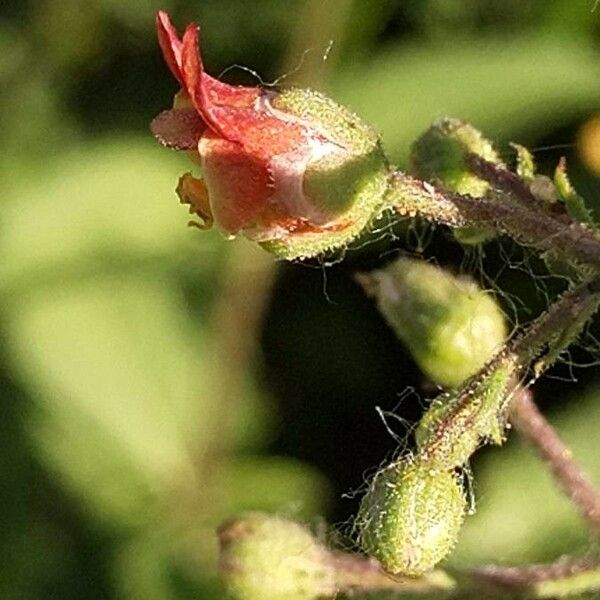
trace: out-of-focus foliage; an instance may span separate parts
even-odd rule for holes
[[[416,383],[414,367],[398,374],[395,357],[377,355],[381,346],[365,344],[356,329],[373,323],[371,331],[386,331],[357,292],[338,306],[327,304],[320,281],[315,295],[300,284],[275,298],[266,319],[271,329],[264,354],[236,373],[221,356],[222,333],[215,324],[227,289],[232,246],[215,234],[186,229],[186,211],[177,205],[173,190],[178,175],[190,165],[154,144],[146,128],[152,116],[169,105],[176,86],[161,61],[153,31],[153,11],[160,7],[171,11],[180,26],[192,19],[202,23],[206,66],[214,75],[236,63],[254,69],[268,82],[300,65],[287,81],[315,81],[377,126],[393,159],[404,165],[411,142],[435,119],[448,114],[472,121],[492,139],[521,141],[532,146],[574,142],[578,129],[591,118],[600,100],[600,11],[592,12],[593,1],[426,0],[366,2],[355,0],[260,0],[147,1],[13,0],[0,6],[0,335],[2,340],[0,454],[0,597],[5,598],[112,598],[137,599],[222,598],[215,582],[216,524],[240,510],[267,510],[313,520],[346,511],[329,503],[344,477],[358,488],[365,459],[376,465],[381,444],[361,426],[359,414],[371,414],[375,403],[393,404],[405,385]],[[467,521],[454,563],[547,559],[583,543],[584,535],[567,504],[528,453],[515,447],[488,453],[478,467],[479,514]],[[573,385],[573,399],[555,419],[591,473],[600,481],[600,463],[593,442],[599,421],[593,391],[579,398]],[[578,160],[576,151],[566,148],[575,186],[593,202],[600,197],[598,181]],[[371,363],[382,370],[368,372],[398,382],[388,398],[377,397],[385,388],[363,376]],[[225,75],[232,82],[253,82],[255,77],[238,67]],[[248,246],[244,266],[253,270],[263,258]],[[316,272],[296,265],[299,278],[308,281]],[[356,432],[346,437],[343,423],[355,423]],[[338,450],[347,461],[330,468]],[[280,440],[291,429],[294,448]],[[377,424],[376,437],[385,438],[385,429]],[[558,155],[537,153],[540,162]],[[311,17],[321,26],[306,30]]]

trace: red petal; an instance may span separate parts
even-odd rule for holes
[[[248,154],[268,159],[274,156],[289,152],[306,144],[307,132],[303,126],[295,122],[281,120],[265,112],[259,112],[252,109],[233,109],[226,107],[216,107],[211,109],[212,118],[218,120],[220,126],[226,133],[225,137],[229,140],[239,142]]]
[[[234,233],[255,224],[264,210],[272,191],[272,185],[267,163],[257,158],[248,156],[241,146],[237,143],[216,137],[215,134],[208,133],[202,138],[201,147],[203,174],[209,190],[211,207],[216,222],[225,232]]]
[[[165,61],[173,74],[177,79],[183,88],[185,84],[181,72],[181,63],[182,43],[167,13],[163,11],[158,11],[155,18],[158,39]]]
[[[266,157],[293,149],[305,139],[304,128],[297,123],[282,120],[268,113],[265,109],[259,110],[255,103],[262,93],[261,89],[226,85],[205,74],[198,50],[198,28],[194,25],[189,25],[183,37],[182,64],[182,71],[186,84],[186,88],[195,106],[211,129],[227,140],[242,144],[247,152]]]
[[[162,145],[179,150],[197,150],[198,141],[207,127],[194,108],[188,108],[186,109],[173,109],[164,111],[155,117],[150,126],[152,132]]]
[[[205,73],[198,49],[199,28],[192,24],[187,27],[183,37],[182,60],[182,74],[185,81],[185,87],[195,106],[209,126],[223,137],[232,141],[241,141],[229,128],[231,123],[221,120],[222,111],[230,111],[235,113],[236,109],[249,109],[253,111],[257,99],[261,96],[262,92],[260,88],[227,85],[213,78]]]

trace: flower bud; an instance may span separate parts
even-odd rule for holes
[[[489,188],[489,183],[474,174],[464,159],[466,154],[476,154],[488,161],[499,164],[500,160],[491,143],[476,129],[466,122],[457,119],[445,118],[434,123],[412,146],[411,159],[411,170],[415,176],[436,183],[449,191],[478,198],[484,196]],[[459,242],[467,244],[478,244],[495,236],[494,230],[480,227],[465,227],[454,230],[455,236]]]
[[[382,213],[388,183],[389,167],[377,135],[353,113],[324,96],[309,90],[295,89],[279,92],[271,88],[231,86],[214,79],[205,72],[198,50],[199,28],[189,24],[181,40],[165,12],[157,14],[158,37],[167,64],[181,86],[173,109],[162,112],[152,121],[151,130],[163,145],[188,152],[202,168],[203,180],[186,174],[179,187],[180,197],[200,219],[203,229],[214,223],[227,236],[244,235],[278,256],[288,259],[308,257],[347,244]]]
[[[456,475],[450,470],[436,469],[424,463],[402,460],[388,466],[376,475],[362,500],[357,522],[360,543],[365,552],[378,560],[386,571],[397,575],[419,576],[433,569],[438,562],[445,558],[454,546],[466,511],[466,499]]]
[[[220,545],[220,574],[227,590],[236,600],[310,600],[335,593],[335,573],[326,560],[328,552],[318,544],[306,528],[294,522],[276,516],[259,513],[250,513],[221,526],[218,533]]]
[[[437,267],[423,261],[401,258],[383,269],[358,276],[368,293],[375,297],[379,309],[400,339],[406,344],[418,365],[435,383],[448,387],[455,387],[480,369],[504,341],[507,333],[503,314],[493,298],[478,287],[476,283],[465,277],[456,277]]]

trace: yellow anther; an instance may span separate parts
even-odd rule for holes
[[[180,199],[181,203],[190,205],[190,213],[195,214],[202,220],[199,223],[194,221],[189,224],[202,229],[210,229],[214,221],[210,206],[208,191],[203,180],[198,178],[193,177],[189,172],[180,177],[176,191]]]

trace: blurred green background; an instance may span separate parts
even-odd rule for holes
[[[311,84],[347,104],[379,129],[391,158],[404,167],[410,144],[434,119],[448,114],[470,120],[511,156],[507,141],[530,145],[540,165],[548,170],[565,154],[578,190],[600,208],[600,12],[590,0],[167,0],[9,0],[0,6],[0,337],[0,597],[4,599],[221,599],[216,579],[216,524],[244,509],[263,509],[308,521],[327,536],[326,521],[345,525],[357,507],[357,498],[341,495],[359,488],[367,472],[397,447],[374,412],[376,404],[414,421],[433,392],[351,277],[355,271],[379,265],[400,248],[436,257],[442,264],[465,270],[482,256],[462,250],[444,230],[386,229],[372,243],[348,252],[343,263],[279,264],[250,244],[186,228],[187,216],[173,192],[178,177],[191,167],[185,157],[159,147],[147,130],[153,115],[168,107],[177,88],[157,49],[152,16],[158,7],[169,11],[180,28],[192,19],[202,24],[205,64],[214,76],[235,64],[255,71],[267,83],[287,74],[286,83]],[[474,462],[479,512],[468,521],[453,560],[455,565],[543,560],[586,547],[586,534],[574,513],[530,454],[512,439],[505,450],[484,450]],[[538,386],[537,398],[599,484],[600,458],[595,441],[600,423],[600,382],[595,370],[568,365],[557,369]],[[486,273],[525,303],[506,306],[512,319],[530,319],[545,303],[543,280],[530,277],[537,263],[504,241],[485,247]],[[252,84],[257,77],[244,68],[230,68],[223,78],[229,82]],[[593,362],[597,355],[575,349],[572,362]],[[585,343],[597,346],[592,330]],[[416,393],[399,396],[410,385]]]

